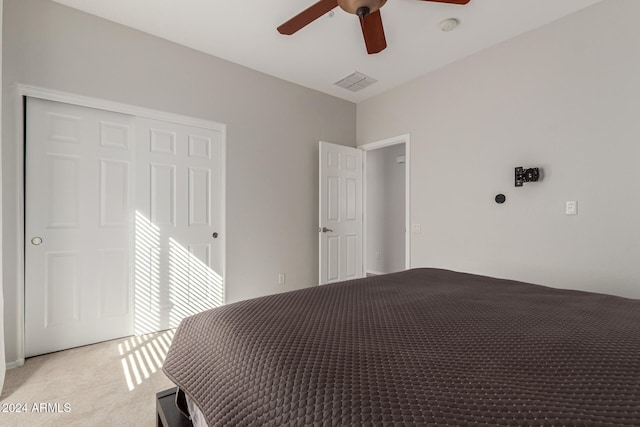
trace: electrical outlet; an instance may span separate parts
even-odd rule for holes
[[[380,258],[380,253],[378,250],[376,253],[376,259],[379,260]]]
[[[279,273],[278,276],[278,284],[285,284],[286,280],[286,276],[285,273]]]
[[[412,225],[411,229],[413,234],[421,234],[422,230],[421,229],[421,224],[412,224]]]
[[[578,214],[578,210],[577,201],[567,201],[566,203],[565,210],[565,214],[568,215],[576,215]]]

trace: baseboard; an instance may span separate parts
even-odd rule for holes
[[[366,274],[379,275],[383,275],[388,273],[386,273],[370,270],[367,270]]]
[[[8,370],[16,368],[24,365],[25,361],[24,359],[20,359],[15,361],[6,363],[6,369]]]

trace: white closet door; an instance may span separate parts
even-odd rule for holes
[[[223,265],[224,234],[223,225],[223,133],[219,131],[181,125],[150,119],[136,118],[136,183],[135,268],[135,333],[144,333],[176,327],[184,317],[221,305],[224,300]]]
[[[25,241],[25,348],[27,357],[120,337],[132,334],[132,268],[130,257],[132,221],[132,193],[131,176],[133,117],[100,110],[29,98],[27,104],[26,150]]]

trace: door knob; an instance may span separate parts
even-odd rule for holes
[[[43,239],[40,237],[33,237],[31,240],[31,242],[32,244],[37,246],[43,243]]]
[[[212,236],[214,239],[218,238],[219,235],[218,232],[214,232],[212,235]]]
[[[324,233],[331,232],[333,232],[333,230],[331,229],[326,228],[328,227],[322,227],[320,231]]]

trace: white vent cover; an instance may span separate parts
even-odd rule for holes
[[[347,89],[351,91],[356,92],[365,88],[377,82],[377,80],[373,78],[358,72],[354,72],[354,73],[350,75],[335,83],[338,86]]]

